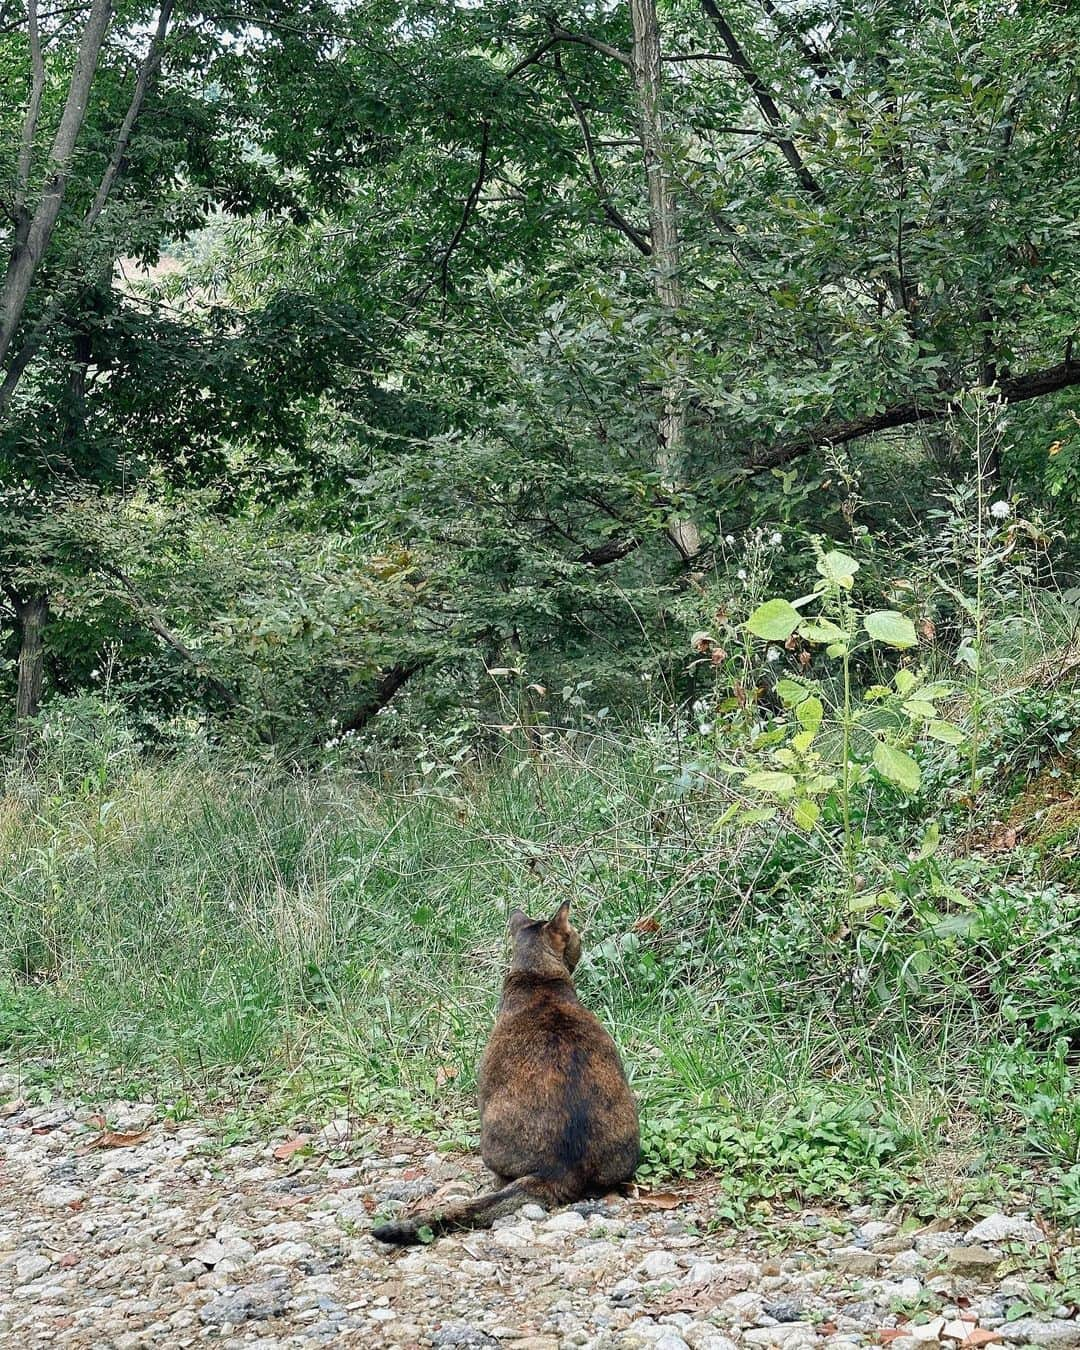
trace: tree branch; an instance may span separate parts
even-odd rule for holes
[[[732,63],[740,73],[753,95],[763,115],[773,128],[783,129],[784,119],[770,92],[754,68],[743,50],[715,0],[702,0],[704,11],[715,26],[730,55]],[[794,143],[785,135],[779,135],[776,142],[803,189],[816,201],[824,202],[825,194],[807,167]]]
[[[929,399],[925,404],[913,401],[894,405],[878,413],[846,421],[821,424],[798,437],[760,449],[753,454],[751,464],[755,471],[780,466],[822,445],[838,446],[882,431],[944,418],[957,403],[957,395]],[[1080,384],[1080,362],[1074,362],[1070,356],[1055,366],[1000,380],[997,387],[1000,398],[1009,403],[1028,401]]]
[[[606,43],[587,34],[579,34],[570,32],[554,23],[551,27],[551,34],[558,42],[583,45],[599,52],[629,67],[631,63],[630,55]]]
[[[120,173],[135,124],[140,114],[148,89],[160,66],[163,44],[176,0],[162,0],[157,26],[137,74],[135,86],[130,103],[116,138],[111,155],[92,203],[86,214],[83,224],[84,228],[92,228],[104,206]]]
[[[605,217],[645,256],[652,254],[652,247],[648,239],[627,220],[611,199],[596,153],[594,141],[583,107],[573,92],[557,53],[554,64],[560,82],[573,109],[581,129],[593,181]]]
[[[209,671],[199,654],[187,646],[180,637],[169,628],[156,608],[139,592],[131,578],[117,566],[104,566],[103,571],[119,582],[136,610],[141,614],[150,630],[178,654],[187,664],[191,665],[204,680],[231,708],[241,708],[243,704],[236,692]]]
[[[416,675],[433,663],[435,658],[431,656],[424,656],[391,665],[382,673],[362,703],[343,720],[340,729],[342,733],[355,732],[362,729],[384,708],[388,705],[400,688]]]
[[[17,228],[24,215],[32,168],[33,149],[45,80],[45,72],[41,46],[37,4],[37,0],[27,0],[28,27],[31,67],[31,88],[22,129],[18,162],[14,211]]]

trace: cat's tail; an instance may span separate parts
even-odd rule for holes
[[[548,1180],[534,1174],[517,1179],[498,1190],[442,1210],[388,1222],[373,1229],[372,1236],[379,1241],[390,1244],[410,1245],[428,1241],[451,1230],[490,1227],[495,1220],[510,1215],[532,1200],[550,1207],[578,1198],[577,1188],[565,1180]]]

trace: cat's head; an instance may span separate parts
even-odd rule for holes
[[[512,969],[540,974],[555,975],[572,973],[578,963],[581,953],[581,942],[578,933],[569,920],[569,902],[563,902],[549,920],[532,919],[519,909],[514,911],[509,918],[509,927],[513,945]]]

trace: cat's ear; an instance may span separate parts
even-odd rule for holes
[[[569,910],[570,906],[568,901],[564,901],[559,907],[546,926],[552,933],[565,940],[569,938],[572,930],[569,920]]]
[[[519,933],[530,921],[527,915],[519,908],[513,911],[509,916],[508,925],[511,935],[516,938]]]

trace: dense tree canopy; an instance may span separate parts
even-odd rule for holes
[[[11,708],[32,717],[44,695],[82,688],[112,650],[126,679],[161,716],[204,706],[246,734],[293,743],[323,739],[332,725],[362,727],[408,683],[467,685],[484,663],[527,660],[544,674],[668,665],[672,598],[709,570],[718,539],[733,525],[781,519],[843,529],[843,499],[814,491],[824,474],[904,486],[882,511],[890,529],[919,518],[930,478],[969,474],[943,424],[961,391],[986,386],[1013,408],[1004,459],[984,472],[1067,501],[1080,485],[1076,408],[1080,314],[1080,14],[1072,4],[955,0],[944,6],[884,0],[576,0],[561,5],[392,3],[117,4],[96,0],[48,12],[34,0],[3,0],[0,9],[0,234],[5,270],[0,318],[0,561]]]

